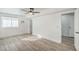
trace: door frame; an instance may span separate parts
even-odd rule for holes
[[[73,9],[73,10],[66,11],[61,13],[61,44],[63,39],[62,38],[62,16],[63,14],[74,13],[74,22],[75,20],[75,10],[77,9]],[[75,25],[74,28],[75,29]],[[75,32],[75,30],[73,31]],[[74,37],[75,37],[75,36],[74,35]],[[74,45],[75,47],[75,44]]]
[[[75,15],[74,12],[66,13],[61,15],[61,30],[62,30],[62,21],[63,19],[62,18],[62,16],[67,14],[73,13],[74,14],[73,17],[75,17]],[[68,37],[73,37],[73,36],[70,36],[70,31],[68,30]],[[73,31],[74,31],[74,20],[73,20]],[[74,35],[74,32],[73,32],[73,35]],[[74,19],[74,18],[73,18]],[[62,32],[63,33],[63,32]],[[62,36],[63,36],[63,35]]]
[[[77,51],[79,51],[79,39],[78,39],[79,38],[79,34],[77,34],[77,31],[79,33],[79,30],[78,27],[76,27],[76,25],[79,25],[79,23],[76,23],[76,22],[79,22],[78,20],[79,20],[79,8],[78,8],[75,10],[75,25],[74,26],[75,26],[75,32],[74,31],[75,41],[74,41],[75,44],[74,44]],[[78,35],[78,36],[77,36]]]

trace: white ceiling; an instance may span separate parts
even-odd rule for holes
[[[45,14],[50,13],[56,12],[69,9],[74,9],[72,8],[35,8],[35,11],[41,12],[38,14],[33,15],[25,14],[25,12],[21,9],[25,9],[23,8],[0,8],[0,12],[6,13],[19,15],[23,15],[27,17],[32,17]],[[26,8],[26,10],[29,10],[29,8]]]
[[[25,14],[27,17],[31,17],[43,15],[45,14],[57,12],[66,10],[75,9],[73,8],[35,8],[35,11],[41,12],[38,14],[33,15]],[[26,8],[26,10],[29,10],[29,8]]]

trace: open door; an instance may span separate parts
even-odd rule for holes
[[[75,12],[75,25],[74,23],[75,27],[74,31],[75,29],[74,33],[75,32],[74,34],[75,38],[75,42],[74,40],[76,50],[78,50],[79,52],[79,9],[76,9]]]

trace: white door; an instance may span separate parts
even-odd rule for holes
[[[79,9],[76,9],[75,14],[75,33],[74,34],[75,38],[75,42],[73,43],[75,43],[75,47],[78,51],[79,49]]]

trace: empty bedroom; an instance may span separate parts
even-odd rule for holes
[[[79,42],[78,37],[79,39],[79,32],[78,28],[79,30],[78,24],[79,26],[79,15],[78,17],[79,13],[79,9],[77,8],[0,8],[0,51],[74,51],[79,50],[79,45],[78,47]]]

